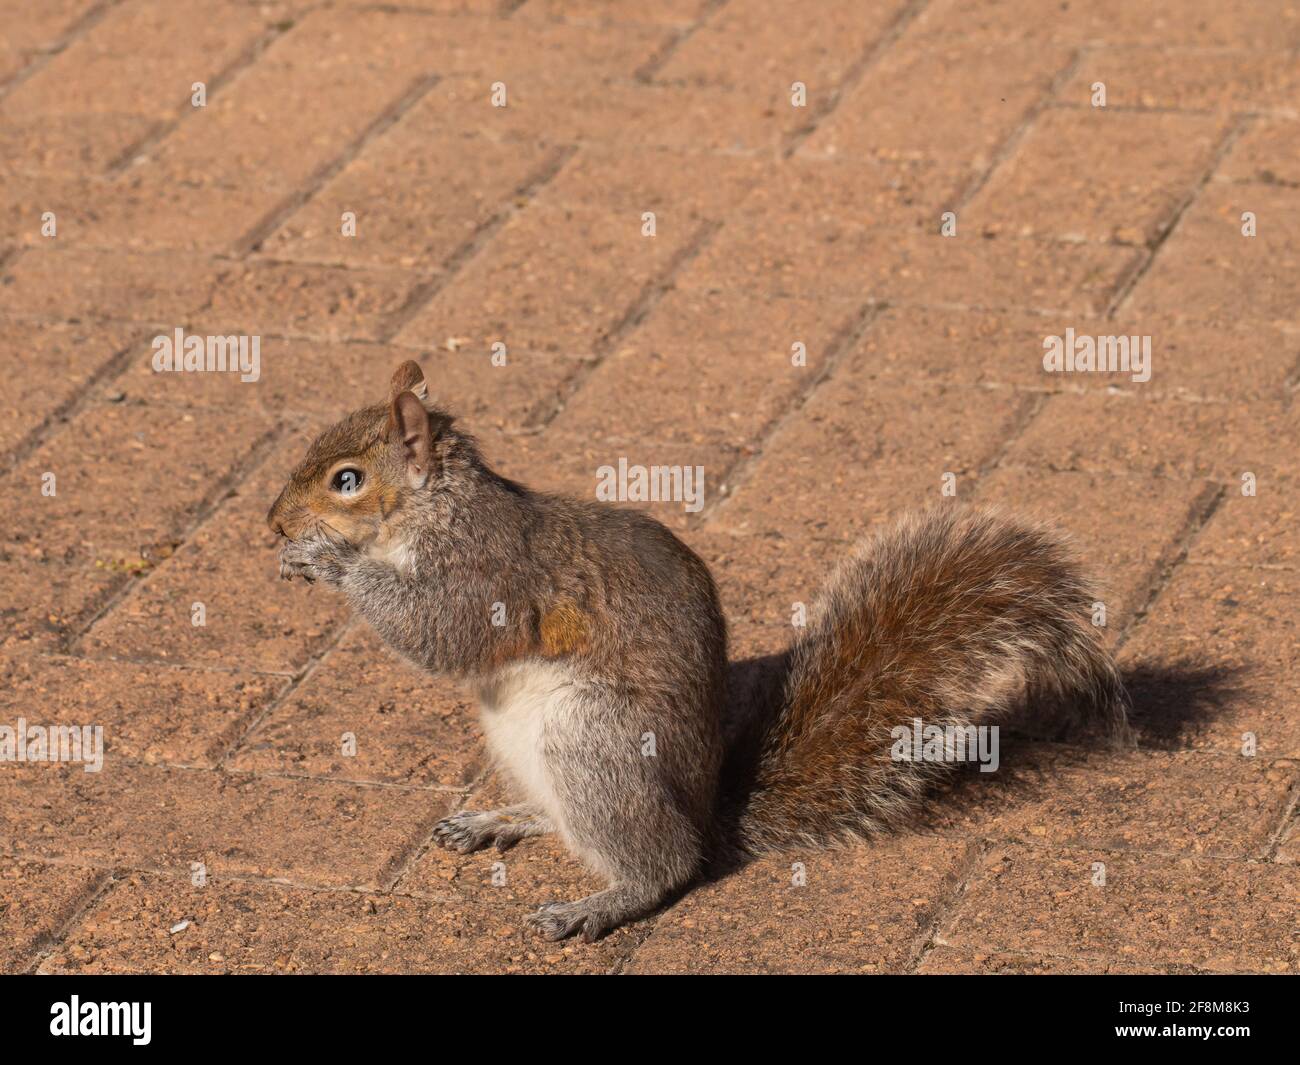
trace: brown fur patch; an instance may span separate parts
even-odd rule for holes
[[[565,601],[558,604],[543,617],[540,626],[540,635],[543,653],[548,656],[553,657],[584,651],[587,647],[590,633],[588,620],[572,602]]]

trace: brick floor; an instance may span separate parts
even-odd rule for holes
[[[0,764],[0,970],[55,972],[1300,972],[1300,539],[1300,311],[1300,123],[1295,115],[1300,8],[1294,1],[837,0],[812,6],[792,0],[396,0],[56,0],[8,6],[0,64],[0,449],[9,504],[0,514],[0,720],[103,725],[104,768]],[[653,508],[715,567],[732,627],[736,675],[786,642],[792,614],[857,535],[942,493],[1040,515],[1069,530],[1103,582],[1108,632],[1137,698],[1138,749],[1116,755],[1065,734],[1011,736],[998,774],[961,776],[906,830],[867,846],[775,856],[705,886],[595,945],[540,943],[520,923],[535,904],[588,892],[596,882],[551,840],[528,841],[505,855],[454,856],[429,844],[430,825],[447,811],[500,801],[465,692],[403,665],[328,592],[281,584],[262,516],[306,440],[342,411],[377,399],[393,363],[414,356],[506,473],[543,487],[591,494],[597,466],[618,460],[705,466],[704,509]],[[262,336],[262,379],[153,373],[150,338],[176,330]],[[1044,337],[1151,337],[1151,375],[1045,371]]]

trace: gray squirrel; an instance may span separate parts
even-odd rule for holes
[[[740,721],[724,720],[728,704],[726,626],[713,579],[705,563],[659,522],[640,512],[538,493],[493,472],[468,434],[431,400],[422,370],[408,360],[392,376],[389,401],[356,411],[319,435],[272,506],[267,524],[283,538],[279,574],[335,585],[390,646],[423,670],[464,678],[477,689],[487,747],[525,801],[499,810],[456,813],[435,826],[436,842],[461,853],[551,832],[610,886],[581,900],[543,904],[528,921],[547,940],[579,933],[589,941],[654,910],[718,863],[787,848],[829,845],[896,825],[952,766],[892,757],[892,730],[917,718],[938,726],[995,724],[1020,707],[1055,704],[1126,739],[1128,697],[1089,614],[1094,594],[1059,535],[991,512],[953,507],[911,516],[857,545],[832,573],[769,686]]]

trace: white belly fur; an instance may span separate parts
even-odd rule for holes
[[[566,819],[543,754],[545,732],[564,729],[567,718],[575,712],[573,678],[566,670],[540,661],[523,661],[504,667],[479,685],[481,722],[491,755],[520,790],[524,799],[548,815],[561,835],[568,839]]]

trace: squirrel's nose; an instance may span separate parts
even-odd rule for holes
[[[287,535],[284,530],[281,517],[281,505],[284,499],[284,491],[277,498],[269,510],[267,516],[267,524],[271,531],[281,537],[285,537]]]

